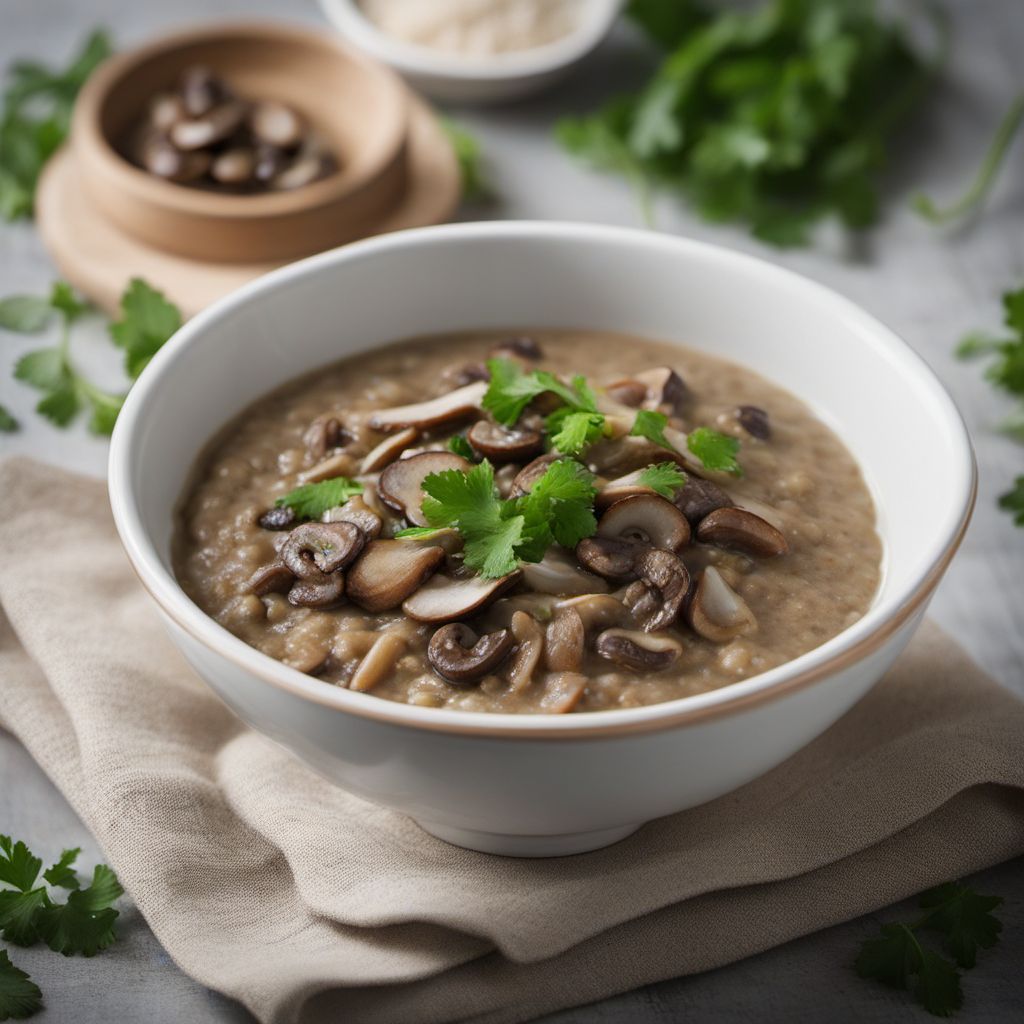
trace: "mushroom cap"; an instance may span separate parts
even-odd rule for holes
[[[488,386],[486,381],[477,381],[425,402],[383,410],[370,415],[369,424],[375,430],[389,431],[413,427],[423,429],[459,420],[480,412],[483,398]]]
[[[737,419],[740,425],[749,435],[763,441],[770,440],[772,433],[769,415],[763,408],[751,405],[740,405],[737,410]]]
[[[669,406],[674,415],[681,416],[687,402],[691,396],[689,389],[679,374],[669,366],[661,366],[634,375],[634,379],[645,385],[647,389],[646,404],[650,407]]]
[[[702,571],[687,611],[687,619],[694,631],[703,637],[714,642],[725,643],[740,635],[749,634],[757,629],[757,621],[747,604],[729,585],[714,566],[708,566]]]
[[[366,536],[358,526],[351,522],[344,521],[331,523],[315,522],[303,523],[292,530],[280,553],[282,561],[295,576],[301,579],[315,579],[309,568],[325,574],[333,573],[349,564],[360,554],[366,542]]]
[[[387,436],[369,452],[363,459],[360,468],[362,474],[377,472],[399,457],[400,453],[413,444],[420,437],[420,431],[414,427],[410,427]]]
[[[475,682],[493,670],[508,656],[516,642],[510,630],[504,629],[479,637],[464,623],[452,622],[437,629],[428,644],[427,657],[434,671],[450,682],[463,686]]]
[[[612,628],[600,633],[595,643],[596,653],[605,659],[635,671],[661,671],[671,666],[683,652],[680,643],[672,638],[631,630]]]
[[[676,492],[673,499],[674,503],[686,517],[692,527],[696,527],[703,518],[715,509],[732,505],[733,501],[729,494],[717,484],[693,473],[689,473],[683,487]]]
[[[529,429],[509,428],[482,418],[474,423],[467,434],[467,440],[474,450],[496,464],[512,462],[525,462],[534,458],[543,451],[543,438],[540,432]]]
[[[370,612],[379,612],[395,608],[420,587],[445,559],[445,549],[436,545],[424,546],[396,540],[378,540],[370,542],[348,572],[347,585],[349,600]]]
[[[645,584],[654,602],[649,610],[645,603],[641,614],[639,605],[633,605],[634,617],[642,620],[640,624],[645,632],[653,632],[667,628],[674,624],[689,592],[690,578],[687,568],[676,555],[661,549],[649,548],[642,552],[635,561],[638,580]]]
[[[434,624],[449,622],[475,614],[515,583],[521,576],[519,569],[507,575],[496,579],[488,579],[478,576],[458,578],[442,575],[435,576],[409,596],[402,605],[403,612],[410,618],[419,621]]]
[[[690,542],[690,526],[685,517],[674,504],[661,496],[653,493],[632,495],[615,502],[604,512],[598,524],[597,535],[601,537],[611,537],[648,544],[670,551],[679,552]]]
[[[559,602],[556,608],[572,608],[580,617],[586,630],[616,626],[622,623],[627,617],[627,610],[620,600],[608,594],[593,593],[569,598]]]
[[[428,526],[422,511],[421,504],[425,495],[422,488],[423,481],[429,475],[451,469],[467,472],[473,467],[467,460],[453,453],[444,451],[429,451],[393,462],[384,469],[378,482],[378,493],[383,502],[391,508],[403,514],[409,521],[418,526]]]
[[[588,570],[609,580],[622,581],[631,580],[636,577],[635,563],[638,556],[644,550],[643,546],[633,541],[620,538],[594,536],[580,540],[575,549],[576,557],[580,564]]]
[[[248,591],[258,596],[262,596],[274,592],[282,593],[287,591],[291,586],[295,578],[294,574],[280,561],[269,564],[258,569],[250,578],[246,585]]]
[[[322,522],[326,523],[349,522],[360,528],[369,540],[375,539],[380,534],[382,527],[382,518],[368,506],[362,495],[356,495],[340,506],[327,510],[322,517]]]
[[[773,557],[788,553],[789,547],[785,537],[779,530],[764,519],[750,511],[735,507],[725,507],[714,510],[702,519],[697,528],[696,534],[699,541],[721,547],[735,548],[750,554],[765,557]]]
[[[331,573],[323,573],[316,577],[296,579],[287,595],[288,602],[296,607],[326,608],[339,601],[344,594],[345,579],[341,571]]]
[[[534,592],[553,595],[604,594],[609,588],[607,582],[602,578],[582,569],[561,549],[552,547],[545,554],[542,560],[536,563],[523,563],[522,568],[523,580]]]

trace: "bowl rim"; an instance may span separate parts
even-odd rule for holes
[[[165,210],[206,217],[253,220],[311,211],[357,196],[400,158],[408,136],[409,102],[405,87],[392,69],[340,39],[290,21],[229,19],[213,21],[157,37],[107,58],[88,79],[77,97],[72,116],[71,144],[88,162],[95,162],[113,186]],[[337,172],[293,191],[236,195],[193,188],[158,178],[132,163],[118,151],[101,127],[101,113],[112,92],[117,89],[125,76],[151,60],[196,43],[212,43],[230,37],[297,44],[332,51],[376,79],[379,87],[390,95],[396,109],[382,137],[378,158],[353,179]]]
[[[537,740],[598,738],[664,730],[724,716],[795,692],[847,668],[874,652],[922,610],[964,537],[977,494],[977,466],[968,433],[956,405],[925,361],[901,338],[860,307],[828,287],[764,259],[715,244],[635,229],[558,221],[477,222],[410,229],[353,243],[282,267],[238,289],[191,319],[163,346],[130,391],[114,429],[109,458],[109,494],[116,527],[135,574],[169,620],[204,647],[275,688],[324,707],[387,724],[463,736]],[[288,288],[290,283],[316,271],[400,250],[509,239],[563,241],[567,239],[589,245],[638,246],[667,253],[685,251],[698,258],[730,264],[767,277],[811,300],[831,306],[836,316],[866,330],[904,372],[917,374],[941,410],[958,450],[949,468],[960,480],[960,501],[949,505],[946,529],[939,535],[927,565],[897,593],[888,612],[875,604],[861,619],[821,645],[773,669],[711,691],[646,706],[574,715],[494,713],[419,707],[330,686],[266,655],[233,635],[193,603],[161,559],[142,522],[135,494],[136,447],[165,369],[185,357],[210,326],[227,319],[256,295]]]
[[[476,56],[438,51],[398,39],[379,29],[362,11],[356,0],[318,0],[321,9],[336,30],[373,56],[388,63],[404,75],[429,77],[467,83],[480,82],[496,83],[545,75],[569,66],[581,59],[598,45],[610,29],[625,0],[601,0],[595,5],[586,5],[579,25],[567,35],[549,43],[523,50]]]

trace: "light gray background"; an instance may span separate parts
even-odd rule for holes
[[[853,242],[827,229],[815,249],[781,252],[763,247],[739,229],[706,226],[667,198],[658,203],[659,230],[712,240],[767,257],[838,289],[892,326],[929,361],[959,403],[976,442],[981,472],[980,502],[965,544],[934,600],[931,613],[1002,683],[1024,697],[1024,534],[994,507],[996,498],[1024,468],[1024,451],[992,429],[1011,406],[982,380],[979,368],[953,361],[954,342],[967,330],[1000,326],[999,292],[1024,282],[1024,145],[1018,143],[981,222],[953,231],[936,231],[908,212],[907,197],[918,186],[948,197],[969,177],[1011,95],[1024,87],[1024,3],[1018,0],[946,0],[954,21],[954,60],[943,84],[935,90],[927,109],[901,137],[886,187],[888,213],[883,226]],[[691,1021],[878,1021],[927,1019],[905,996],[859,981],[848,967],[859,943],[878,927],[874,918],[853,921],[715,972],[649,987],[594,1006],[552,1016],[547,1024]],[[583,220],[637,226],[640,217],[626,184],[579,169],[552,143],[551,127],[565,113],[584,110],[641,78],[650,54],[624,27],[567,83],[537,100],[490,111],[452,110],[483,144],[500,202],[488,209],[467,210],[463,216]],[[38,1020],[92,1022],[147,1020],[148,1024],[209,1024],[251,1020],[241,1008],[195,984],[178,971],[126,900],[119,944],[95,960],[63,959],[45,950],[15,950],[15,958],[43,987],[48,1009]],[[323,24],[313,0],[288,4],[271,0],[178,0],[171,6],[127,0],[0,0],[0,68],[22,55],[62,62],[92,26],[104,23],[124,46],[186,21],[263,14]],[[89,866],[101,855],[81,823],[19,745],[0,731],[0,831],[23,837],[43,856],[54,856],[62,846],[82,845]],[[1004,943],[966,977],[966,1021],[1018,1020],[1024,992],[1024,859],[979,875],[979,888],[1006,896]],[[107,447],[80,424],[61,432],[33,415],[34,393],[11,380],[10,368],[20,354],[42,343],[4,333],[0,338],[0,399],[23,423],[21,434],[0,437],[4,452],[22,452],[101,476]],[[0,294],[47,291],[55,273],[31,225],[0,226]],[[120,388],[119,358],[98,320],[75,335],[73,358],[100,381]],[[897,908],[877,918],[894,919]]]

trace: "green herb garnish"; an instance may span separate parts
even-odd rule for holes
[[[689,433],[687,440],[687,447],[702,463],[709,470],[726,472],[738,477],[744,475],[736,457],[740,447],[740,440],[706,427],[699,427]]]
[[[328,510],[342,505],[353,497],[362,494],[364,489],[361,483],[343,476],[337,477],[301,486],[285,495],[276,499],[275,507],[290,507],[298,519],[311,520],[320,519]]]
[[[485,171],[482,151],[479,142],[470,132],[447,117],[442,117],[441,122],[454,152],[459,168],[461,180],[463,200],[469,203],[478,203],[488,201],[494,197],[494,190]]]
[[[667,440],[664,433],[665,428],[668,424],[668,415],[655,411],[642,409],[637,412],[634,424],[629,435],[643,437],[668,450],[674,450],[673,446]]]
[[[538,562],[554,542],[570,548],[597,529],[592,507],[596,492],[591,474],[580,464],[570,459],[555,461],[537,481],[528,495],[502,501],[494,484],[493,467],[485,460],[466,473],[452,469],[429,475],[422,483],[426,496],[421,505],[424,516],[433,528],[454,527],[463,535],[465,564],[487,578],[497,578],[512,572],[520,561]]]
[[[768,0],[749,9],[723,11],[708,4],[681,0],[673,4],[636,0],[629,12],[667,53],[658,69],[638,93],[620,98],[595,114],[558,125],[559,140],[572,153],[597,168],[620,173],[639,186],[646,206],[653,188],[685,196],[705,220],[746,222],[758,238],[777,245],[807,244],[810,227],[829,215],[855,229],[877,221],[879,204],[877,180],[886,155],[886,141],[896,124],[921,98],[942,57],[926,64],[915,54],[902,28],[882,18],[870,0]]]
[[[469,461],[476,461],[476,453],[464,435],[457,434],[448,439],[446,446],[449,451]]]
[[[136,378],[163,344],[181,327],[182,317],[177,307],[168,301],[162,293],[152,288],[140,278],[133,278],[121,299],[121,319],[111,324],[109,330],[114,343],[125,350],[125,369],[132,379]]]
[[[26,972],[22,971],[12,963],[6,950],[0,950],[0,1021],[25,1019],[37,1013],[42,1007],[42,992]]]
[[[1015,481],[1014,486],[1010,491],[1000,496],[999,501],[999,507],[1013,515],[1015,525],[1024,527],[1024,476],[1018,476]]]
[[[110,40],[104,32],[95,30],[69,66],[61,71],[55,71],[37,62],[24,60],[15,62],[9,71],[0,123],[0,216],[9,221],[32,214],[37,183],[44,164],[68,136],[73,103],[81,87],[97,65],[113,52]]]
[[[674,497],[676,491],[686,483],[686,474],[673,462],[663,462],[650,465],[641,472],[637,479],[638,484],[649,488],[664,497],[670,500]]]
[[[49,324],[56,310],[50,299],[28,295],[16,295],[0,300],[0,328],[14,332],[27,334],[40,332]]]
[[[16,418],[4,406],[0,405],[0,432],[9,433],[16,432],[19,428],[19,424]]]
[[[585,449],[605,436],[606,419],[600,412],[574,410],[568,405],[547,416],[545,423],[552,449],[568,455],[578,455]]]
[[[515,424],[528,404],[540,395],[551,392],[573,409],[585,411],[595,411],[593,396],[582,377],[575,377],[571,387],[564,384],[548,371],[538,371],[524,372],[519,365],[511,360],[492,358],[486,363],[490,378],[489,384],[482,403],[485,410],[489,411],[497,422],[507,426]]]
[[[861,977],[877,980],[893,988],[906,989],[913,983],[913,991],[920,1004],[931,1014],[943,1017],[950,1015],[962,1006],[963,998],[959,968],[968,969],[975,967],[978,948],[990,948],[996,944],[1003,925],[991,912],[1003,901],[998,897],[984,896],[959,883],[949,883],[922,893],[918,905],[927,912],[913,922],[882,925],[880,937],[864,941],[854,967]],[[925,930],[938,932],[955,963],[923,945],[918,933]]]

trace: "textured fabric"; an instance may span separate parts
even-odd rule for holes
[[[825,735],[769,775],[711,804],[651,824],[615,847],[580,857],[534,861],[497,858],[456,849],[426,835],[406,818],[349,796],[238,721],[189,669],[172,645],[120,550],[101,483],[20,460],[0,465],[0,721],[25,744],[93,831],[148,923],[179,965],[198,980],[240,1000],[265,1022],[354,1020],[367,1024],[427,1024],[447,1021],[514,1022],[671,976],[721,965],[1024,851],[1024,705],[992,683],[937,628],[927,625],[884,681]]]

